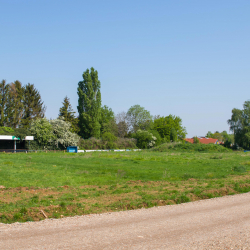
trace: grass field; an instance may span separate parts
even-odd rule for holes
[[[215,153],[183,152],[164,152],[142,151],[140,152],[99,152],[74,154],[61,152],[37,153],[0,154],[0,222],[7,223],[18,221],[25,221],[40,220],[45,218],[44,214],[49,218],[115,211],[171,204],[175,204],[250,191],[250,153],[238,152]]]

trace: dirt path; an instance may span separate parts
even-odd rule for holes
[[[0,224],[0,249],[200,249],[250,249],[250,193],[176,205],[112,213],[97,215],[92,215],[54,220],[47,220],[39,222],[17,223],[9,225]]]

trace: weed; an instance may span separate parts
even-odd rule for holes
[[[59,206],[64,209],[65,207],[66,209],[66,203],[62,201],[63,202],[60,202]]]
[[[190,202],[190,198],[185,195],[187,194],[183,194],[176,199],[175,200],[177,204],[183,203]]]
[[[232,170],[235,172],[243,173],[246,172],[246,167],[242,166],[235,166],[235,168],[234,166]]]
[[[20,214],[24,215],[25,214],[28,212],[26,208],[24,207],[20,209]]]

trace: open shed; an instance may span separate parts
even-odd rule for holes
[[[8,135],[0,135],[0,152],[15,152],[26,151],[27,149],[27,142],[34,140],[34,136],[26,136],[24,140],[21,141],[20,139],[15,137],[16,136]]]

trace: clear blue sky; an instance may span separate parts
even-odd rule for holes
[[[197,1],[189,0],[172,1],[164,0],[153,1],[129,0],[124,1],[110,0],[103,1],[63,0],[0,0],[0,80],[5,79],[9,82],[20,80],[23,84],[32,83],[40,92],[42,99],[47,107],[46,118],[57,118],[64,96],[68,96],[75,111],[77,111],[77,87],[84,71],[93,66],[99,73],[99,78],[101,82],[102,104],[111,107],[115,113],[126,111],[133,105],[138,104],[150,111],[152,115],[166,116],[170,114],[180,116],[189,136],[204,135],[209,131],[228,130],[227,120],[231,117],[231,109],[242,108],[242,104],[250,98],[250,0]]]

